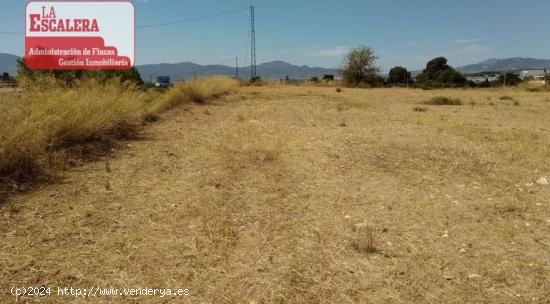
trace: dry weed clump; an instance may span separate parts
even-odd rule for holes
[[[377,241],[378,236],[376,230],[372,226],[364,225],[360,225],[356,227],[356,231],[355,237],[353,241],[353,247],[360,252],[364,253],[373,254],[377,253],[381,250],[377,247],[378,239]]]
[[[437,97],[435,97],[429,100],[424,102],[424,104],[429,105],[451,105],[455,106],[457,105],[461,105],[464,103],[459,99],[449,98],[441,96]]]
[[[153,91],[146,91],[130,83],[122,83],[116,79],[102,83],[93,79],[80,81],[72,88],[65,88],[51,76],[37,78],[35,85],[26,85],[24,91],[12,94],[3,94],[0,100],[0,180],[0,188],[8,180],[12,181],[35,175],[40,166],[38,162],[46,158],[50,151],[90,142],[106,142],[116,138],[125,138],[134,134],[145,121],[179,103],[192,101],[201,102],[226,94],[237,88],[239,83],[229,78],[220,77],[196,81],[177,86],[163,94]]]

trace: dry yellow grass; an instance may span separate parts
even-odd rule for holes
[[[0,172],[7,174],[23,168],[28,168],[50,148],[84,142],[96,137],[104,137],[111,133],[121,132],[131,128],[141,118],[145,103],[146,94],[133,88],[113,82],[102,86],[96,83],[89,83],[70,90],[54,87],[43,90],[13,94],[2,99],[13,99],[0,101],[0,120],[4,123],[0,124]]]
[[[151,91],[143,91],[130,84],[123,84],[116,80],[101,84],[93,80],[84,81],[70,89],[61,87],[52,77],[43,77],[38,79],[34,86],[27,85],[25,91],[0,93],[0,168],[0,185],[3,178],[18,179],[22,177],[32,177],[37,174],[37,169],[48,169],[48,164],[44,160],[51,151],[95,140],[102,141],[126,137],[136,131],[144,119],[157,114],[179,103],[207,100],[218,97],[235,89],[238,85],[236,81],[228,78],[220,78],[205,79],[177,86],[162,94]]]
[[[236,90],[240,84],[237,80],[226,77],[212,77],[197,80],[189,83],[185,83],[177,84],[162,97],[153,104],[147,112],[151,114],[158,114],[178,104],[185,102],[190,102],[203,103],[211,99],[220,97]]]
[[[535,183],[541,177],[550,175],[550,136],[546,126],[550,108],[550,93],[509,90],[466,90],[346,89],[339,93],[334,88],[296,87],[247,87],[217,103],[174,108],[159,123],[146,128],[145,141],[133,142],[106,162],[91,163],[68,172],[66,182],[13,198],[0,211],[0,289],[5,291],[14,286],[86,286],[190,288],[189,298],[158,297],[80,299],[49,297],[42,302],[193,303],[548,303],[550,286],[550,187]],[[463,106],[430,106],[421,104],[437,95],[464,101]],[[13,297],[3,293],[0,302],[13,302]],[[508,95],[521,105],[500,98]],[[426,111],[413,110],[421,105]]]

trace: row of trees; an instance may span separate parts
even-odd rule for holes
[[[517,75],[510,73],[502,74],[497,81],[492,83],[486,80],[486,83],[476,84],[468,80],[459,72],[450,65],[445,57],[438,57],[433,59],[428,62],[425,69],[417,77],[412,77],[411,73],[404,67],[398,66],[391,69],[386,80],[379,75],[380,69],[375,63],[378,58],[370,47],[360,47],[349,51],[345,58],[344,63],[339,72],[345,84],[351,87],[378,87],[386,85],[397,86],[408,86],[412,85],[423,88],[462,87],[486,87],[505,84],[510,85],[518,85],[521,81]]]

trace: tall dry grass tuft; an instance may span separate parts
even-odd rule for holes
[[[371,254],[378,253],[380,249],[377,246],[378,240],[378,236],[376,230],[370,226],[365,225],[356,228],[356,233],[355,237],[353,241],[353,245],[359,252]]]
[[[518,87],[520,89],[529,92],[544,92],[546,89],[544,85],[533,81],[522,82]]]
[[[211,99],[217,98],[234,91],[239,87],[240,83],[234,79],[226,77],[213,77],[211,78],[205,78],[190,82],[176,85],[153,103],[147,111],[149,115],[156,115],[171,108],[176,105],[187,102],[203,103]]]
[[[176,86],[163,94],[155,91],[145,91],[129,83],[122,83],[116,79],[101,83],[92,79],[79,82],[73,87],[65,88],[52,77],[45,76],[36,80],[35,85],[27,85],[22,92],[0,95],[0,169],[0,189],[4,180],[16,180],[23,176],[29,177],[35,174],[40,160],[46,158],[49,151],[94,141],[103,142],[118,138],[127,137],[135,133],[150,115],[156,115],[182,102],[203,102],[230,92],[237,88],[238,82],[229,78],[220,77],[196,81]]]
[[[149,97],[147,93],[134,87],[130,84],[124,84],[114,80],[101,85],[92,80],[81,83],[71,89],[64,89],[58,86],[53,81],[49,87],[43,85],[49,80],[43,78],[39,90],[28,90],[23,93],[11,96],[14,100],[6,102],[0,102],[0,120],[4,123],[0,124],[0,175],[5,175],[18,171],[30,169],[38,158],[50,149],[81,143],[95,139],[104,139],[128,134],[134,130],[141,120]]]
[[[238,87],[239,83],[237,80],[226,77],[216,77],[212,78],[207,78],[192,82],[183,84],[181,88],[185,95],[190,101],[198,103],[203,103],[210,99],[214,98],[218,98],[224,95],[233,91]]]

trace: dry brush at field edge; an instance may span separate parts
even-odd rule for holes
[[[24,188],[26,184],[51,177],[56,170],[73,162],[75,158],[93,157],[95,151],[110,150],[116,139],[134,138],[145,121],[155,120],[159,114],[179,104],[193,102],[204,102],[234,91],[239,85],[237,81],[223,77],[208,78],[177,85],[163,94],[153,90],[146,91],[129,83],[122,83],[116,79],[104,83],[93,79],[81,81],[73,87],[67,88],[54,78],[45,76],[37,79],[25,89],[0,94],[0,172],[0,203],[4,200],[8,193]]]

